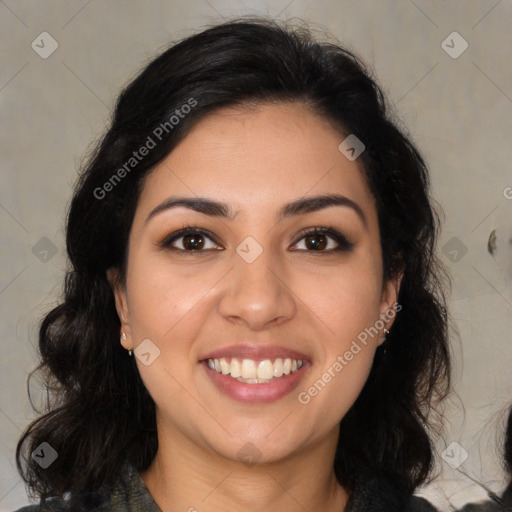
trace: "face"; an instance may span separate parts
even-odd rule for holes
[[[247,109],[222,108],[200,122],[149,176],[142,190],[130,234],[126,284],[115,287],[116,304],[126,338],[122,346],[134,349],[141,378],[156,403],[159,435],[176,442],[188,442],[201,449],[236,461],[246,455],[259,458],[260,462],[277,461],[327,442],[336,445],[338,424],[358,396],[369,374],[375,352],[393,321],[391,312],[398,296],[399,279],[382,285],[383,270],[376,207],[357,160],[349,161],[337,148],[345,136],[300,104],[290,103]],[[197,201],[172,203],[178,198]],[[311,198],[333,196],[330,200]]]

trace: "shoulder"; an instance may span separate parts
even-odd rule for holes
[[[409,502],[409,512],[436,512],[437,510],[432,504],[425,499],[421,497],[413,496]]]
[[[53,500],[55,501],[48,502],[44,504],[40,504],[28,505],[16,510],[15,512],[63,512],[66,510],[66,506],[64,502],[60,500]]]
[[[128,511],[135,512],[161,512],[146,487],[138,471],[132,465],[126,465],[120,473],[114,486],[110,490],[105,489],[95,492],[86,492],[77,496],[73,500],[61,498],[50,499],[42,503],[24,507],[14,512],[124,512]]]
[[[97,508],[95,505],[90,503],[89,496],[85,496],[73,503],[73,508],[68,500],[60,498],[54,498],[32,505],[27,505],[13,512],[94,512],[99,512],[103,510],[102,508]]]
[[[397,489],[386,477],[373,475],[366,471],[362,471],[354,489],[346,508],[346,512],[437,512],[436,508],[423,498],[409,495]]]

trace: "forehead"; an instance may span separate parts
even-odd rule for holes
[[[331,123],[312,112],[303,104],[291,103],[265,104],[252,107],[224,107],[213,112],[198,122],[178,145],[150,175],[145,183],[140,200],[141,206],[146,210],[171,194],[209,197],[232,204],[235,211],[250,211],[261,214],[263,210],[279,209],[283,204],[304,196],[334,193],[342,194],[359,203],[365,204],[367,209],[374,209],[373,200],[359,162],[349,160],[339,151],[338,146],[346,136]]]

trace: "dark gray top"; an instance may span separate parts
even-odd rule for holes
[[[139,473],[135,468],[127,465],[124,469],[112,491],[108,493],[84,494],[79,503],[73,507],[72,512],[162,512],[153,499]],[[364,475],[355,487],[344,512],[436,512],[435,508],[427,501],[422,498],[406,496],[398,491],[385,479]],[[62,499],[48,500],[45,504],[26,506],[15,512],[71,512],[68,501]]]

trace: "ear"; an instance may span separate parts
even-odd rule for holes
[[[384,332],[384,328],[390,331],[398,313],[402,307],[402,306],[398,304],[398,298],[401,285],[403,278],[403,271],[399,271],[389,278],[383,287],[380,309],[380,318],[384,324],[381,337],[379,339],[378,345],[382,344],[386,338],[386,333]]]
[[[127,350],[132,349],[132,341],[129,310],[127,300],[126,289],[120,278],[119,270],[115,268],[111,268],[106,271],[107,278],[114,294],[116,308],[121,324],[120,341],[123,347]],[[126,335],[126,339],[122,340],[121,335],[124,331]]]

